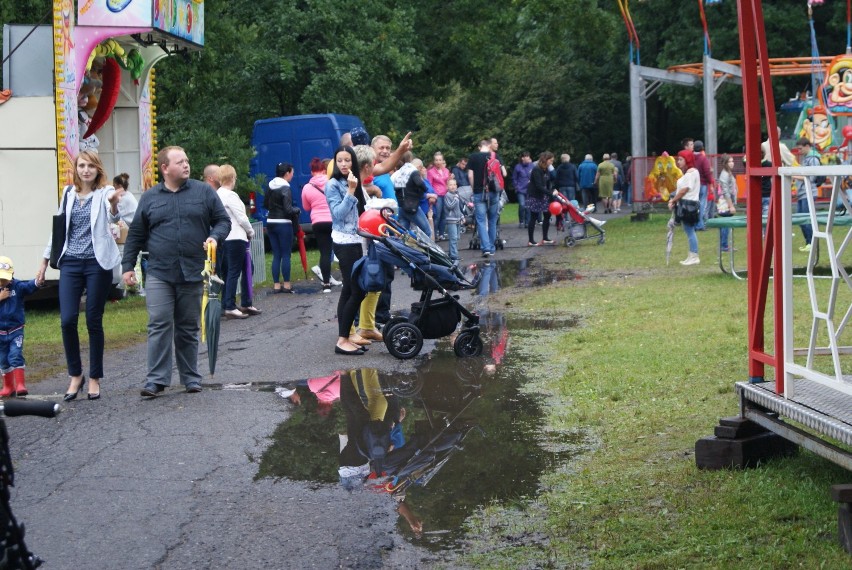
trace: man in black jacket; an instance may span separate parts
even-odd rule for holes
[[[203,282],[202,272],[208,247],[224,242],[230,230],[230,220],[220,199],[207,183],[190,179],[190,165],[184,149],[174,146],[168,146],[159,151],[157,159],[164,180],[142,195],[126,241],[122,262],[123,279],[126,285],[132,286],[137,284],[134,269],[138,255],[145,247],[149,253],[146,286],[146,305],[149,313],[147,358],[148,368],[146,383],[141,392],[143,397],[155,397],[171,384],[172,359],[172,343],[181,382],[189,393],[201,392],[201,377],[197,368],[200,311]]]

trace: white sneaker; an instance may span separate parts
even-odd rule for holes
[[[812,246],[811,244],[807,244],[804,246],[799,248],[799,251],[804,252],[810,252],[812,248]]]
[[[322,283],[323,278],[322,277],[322,273],[320,268],[317,264],[311,268],[311,270]]]
[[[340,281],[332,277],[330,277],[329,281],[331,285],[336,286],[342,286],[343,283]]]
[[[688,257],[684,260],[679,263],[685,266],[696,265],[700,263],[700,259],[697,254],[689,253]]]

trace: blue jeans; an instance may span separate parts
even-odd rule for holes
[[[813,233],[811,224],[802,224],[801,229],[806,242],[806,244],[810,244],[812,240],[812,235]],[[807,197],[801,198],[797,201],[797,213],[809,213],[809,207]]]
[[[448,248],[450,257],[453,261],[457,261],[459,259],[458,252],[459,230],[459,222],[447,222],[446,227],[449,243]]]
[[[249,308],[252,304],[252,300],[249,296],[248,276],[245,270],[246,262],[246,250],[248,242],[241,240],[226,240],[221,267],[221,271],[224,275],[225,284],[223,298],[223,307],[225,311],[236,309],[236,294],[237,284],[241,279],[241,306]]]
[[[291,256],[293,237],[293,225],[290,223],[267,223],[267,232],[273,252],[271,270],[273,281],[275,283],[279,283],[279,277],[283,275],[283,282],[289,282],[291,275]]]
[[[78,329],[78,321],[83,290],[86,289],[86,325],[89,337],[89,377],[99,379],[103,379],[103,362],[104,344],[103,315],[107,297],[112,285],[112,270],[104,270],[95,259],[75,259],[62,257],[60,268],[59,293],[61,331],[69,376],[82,376],[82,367]]]
[[[422,230],[427,236],[432,236],[432,231],[425,213],[418,207],[416,214],[409,214],[400,209],[398,216],[400,223],[405,229],[409,229],[411,227],[412,223]]]
[[[23,368],[25,364],[23,353],[24,329],[23,327],[9,334],[0,334],[0,372],[6,373],[16,368]]]
[[[482,251],[495,253],[496,228],[499,208],[499,200],[497,196],[488,195],[486,199],[486,194],[481,192],[473,194],[473,199],[477,229],[479,235]]]
[[[730,228],[724,227],[720,229],[720,248],[723,252],[729,249],[729,244]]]
[[[435,228],[435,234],[434,239],[437,239],[439,235],[447,234],[444,208],[444,196],[438,196],[435,204],[433,207],[433,221]]]
[[[559,187],[559,191],[567,200],[571,201],[576,199],[576,187],[570,186],[568,187]]]
[[[705,230],[705,221],[707,217],[707,200],[708,190],[707,185],[702,184],[700,187],[699,200],[699,220],[695,227],[696,230]]]
[[[527,195],[525,194],[519,193],[515,195],[517,196],[518,206],[519,224],[526,226],[528,222],[529,213],[526,207],[526,201]]]
[[[148,325],[147,363],[148,369],[146,381],[166,386],[171,385],[173,355],[176,362],[181,384],[186,385],[193,382],[201,382],[201,376],[198,371],[197,364],[203,282],[167,282],[149,274],[146,286],[146,306],[149,314]]]
[[[698,242],[696,232],[697,223],[696,225],[689,224],[683,221],[682,226],[687,237],[689,246],[689,250],[691,253],[698,254]]]

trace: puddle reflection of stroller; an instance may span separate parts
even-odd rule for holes
[[[475,207],[472,200],[472,192],[466,196],[462,196],[463,202],[462,210],[463,218],[463,227],[464,233],[469,233],[471,237],[469,242],[468,249],[480,249],[481,244],[479,236],[475,214]],[[495,249],[504,249],[504,241],[501,237],[500,224],[500,215],[508,199],[506,192],[502,191],[499,198],[498,215],[496,226]],[[489,199],[493,199],[492,195]]]
[[[463,418],[464,414],[479,396],[479,386],[466,386],[456,381],[450,381],[445,385],[435,388],[433,395],[413,394],[417,398],[425,413],[425,419],[416,421],[414,433],[403,447],[390,451],[383,460],[382,467],[385,473],[392,478],[383,487],[394,496],[404,495],[407,489],[413,485],[426,486],[448,461],[455,452],[462,449],[462,442],[477,424],[472,420]],[[446,398],[440,398],[447,391]],[[435,409],[436,405],[444,409]]]
[[[420,300],[412,304],[409,316],[393,316],[382,329],[385,346],[394,357],[401,359],[409,359],[418,355],[425,339],[435,339],[450,335],[455,332],[464,315],[465,321],[453,345],[455,354],[460,357],[469,357],[481,355],[483,343],[480,337],[479,317],[459,302],[459,297],[450,292],[473,288],[475,284],[468,282],[457,266],[439,246],[421,234],[408,232],[390,217],[390,210],[380,212],[367,210],[359,222],[359,231],[363,236],[373,239],[378,258],[385,268],[398,267],[410,277],[412,289],[421,292]]]
[[[593,218],[587,215],[594,211],[594,205],[590,205],[582,212],[573,202],[566,199],[560,195],[557,195],[557,201],[551,203],[551,207],[555,209],[561,205],[561,213],[564,217],[566,236],[563,243],[568,247],[572,247],[580,241],[596,239],[599,246],[605,243],[605,232],[603,227],[606,222]],[[555,213],[552,209],[550,213]]]

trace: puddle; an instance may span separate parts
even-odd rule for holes
[[[290,418],[274,431],[273,443],[261,458],[257,478],[280,477],[309,482],[314,489],[327,485],[341,485],[353,492],[373,492],[385,494],[399,512],[398,530],[413,544],[439,550],[456,548],[463,535],[464,521],[480,508],[492,504],[510,505],[527,501],[538,493],[541,475],[572,458],[583,436],[546,434],[542,425],[543,405],[537,397],[521,393],[523,365],[497,366],[513,356],[507,352],[509,332],[503,317],[493,312],[486,321],[484,357],[460,359],[453,354],[450,343],[444,339],[413,374],[387,373],[366,367],[270,388],[297,404]],[[381,470],[388,475],[378,479],[368,473]]]
[[[571,268],[547,268],[542,266],[536,258],[531,259],[494,261],[472,264],[462,268],[466,278],[476,284],[475,293],[480,296],[484,296],[495,293],[502,288],[511,287],[531,287],[547,285],[563,281],[579,279],[580,277]]]

